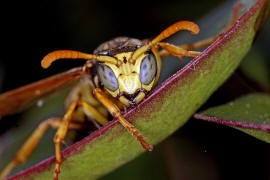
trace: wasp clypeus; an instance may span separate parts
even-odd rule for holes
[[[51,118],[41,123],[19,150],[13,159],[0,174],[0,180],[5,178],[12,170],[15,166],[26,161],[37,145],[42,136],[48,128],[56,128],[57,131],[53,140],[55,146],[56,162],[53,180],[57,180],[60,172],[60,167],[62,162],[60,145],[64,142],[68,129],[74,129],[79,130],[85,128],[85,121],[91,121],[97,126],[104,125],[109,122],[108,115],[109,114],[120,122],[128,132],[134,136],[146,151],[152,151],[152,147],[135,127],[120,114],[128,108],[132,108],[142,101],[153,88],[159,79],[161,68],[161,57],[172,55],[181,59],[183,56],[196,57],[201,53],[193,50],[194,49],[204,47],[212,43],[218,36],[214,37],[192,44],[178,46],[168,43],[160,42],[181,30],[185,30],[190,31],[193,35],[199,33],[199,27],[195,23],[188,21],[179,21],[167,28],[152,40],[146,40],[142,41],[137,39],[125,37],[119,37],[102,44],[95,50],[93,54],[89,54],[70,50],[60,50],[52,52],[43,58],[41,64],[43,68],[49,68],[54,61],[62,59],[83,59],[87,60],[83,67],[75,68],[71,70],[5,93],[0,95],[0,118],[6,115],[13,114],[21,111],[28,105],[44,96],[63,88],[79,79],[78,83],[74,87],[67,97],[65,114],[60,118]],[[237,3],[234,8],[232,22],[223,30],[226,31],[238,18],[238,12],[241,4]]]

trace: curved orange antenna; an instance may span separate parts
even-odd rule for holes
[[[156,38],[151,41],[151,44],[154,44],[163,40],[169,37],[177,32],[181,30],[187,30],[191,32],[193,34],[198,34],[200,30],[198,25],[190,21],[179,21],[175,23],[167,28],[159,34]]]
[[[51,66],[52,62],[53,62],[60,59],[79,59],[94,60],[98,61],[111,63],[114,64],[118,64],[118,60],[115,58],[108,56],[102,56],[91,54],[89,54],[77,51],[69,50],[58,50],[50,53],[43,58],[41,62],[41,66],[45,69]]]
[[[187,30],[191,32],[193,34],[198,34],[200,30],[198,25],[190,21],[179,21],[175,23],[167,28],[163,31],[155,38],[149,43],[144,46],[143,46],[134,52],[131,59],[130,60],[131,63],[134,63],[139,56],[148,50],[154,45],[163,40],[169,37],[177,32],[181,30]]]

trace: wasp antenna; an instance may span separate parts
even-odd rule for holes
[[[53,62],[60,59],[91,59],[93,56],[90,54],[83,53],[78,51],[68,50],[58,50],[50,53],[43,58],[41,62],[41,66],[46,69],[47,68],[51,66],[52,62]]]
[[[167,28],[163,31],[155,38],[150,42],[151,46],[153,44],[155,44],[169,37],[177,32],[181,30],[187,30],[191,32],[193,34],[198,34],[200,30],[198,25],[190,21],[179,21],[175,23]]]
[[[187,30],[191,32],[193,34],[198,34],[200,30],[198,25],[190,21],[179,21],[175,23],[167,28],[163,31],[155,38],[149,43],[136,50],[133,54],[131,59],[130,60],[131,63],[135,63],[136,59],[142,54],[150,49],[159,42],[169,37],[177,32],[181,30]]]
[[[114,64],[118,64],[117,58],[116,60],[115,58],[108,56],[102,56],[91,54],[89,54],[77,51],[69,50],[58,50],[50,53],[43,58],[41,62],[41,66],[45,69],[46,69],[51,66],[52,63],[57,60],[64,59],[79,59],[94,60],[98,61],[111,63]]]

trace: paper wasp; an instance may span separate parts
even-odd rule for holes
[[[79,130],[85,127],[85,121],[93,121],[98,125],[105,125],[108,121],[108,114],[119,121],[138,141],[146,151],[152,151],[152,147],[138,130],[122,116],[122,112],[127,108],[132,108],[141,102],[154,87],[159,79],[161,68],[161,57],[172,55],[181,59],[183,56],[196,57],[201,53],[193,50],[194,49],[204,47],[212,43],[218,36],[214,37],[192,44],[178,46],[168,43],[160,42],[181,30],[185,30],[190,31],[193,35],[199,33],[199,28],[197,24],[189,21],[180,21],[170,26],[153,39],[141,41],[137,39],[125,37],[119,37],[102,44],[91,54],[84,53],[70,50],[60,50],[52,52],[45,56],[41,62],[42,68],[49,68],[54,61],[65,59],[83,59],[87,60],[83,67],[75,68],[69,71],[39,81],[5,93],[0,95],[0,118],[4,116],[16,113],[21,111],[28,105],[42,97],[55,91],[65,87],[78,79],[79,81],[76,86],[72,89],[67,98],[66,111],[63,117],[59,118],[51,118],[41,123],[19,150],[14,158],[6,167],[0,175],[0,179],[5,178],[12,170],[17,165],[26,161],[37,145],[40,139],[48,128],[53,128],[57,129],[53,142],[55,146],[56,162],[53,180],[58,180],[62,161],[60,144],[63,143],[69,129],[75,129]],[[233,17],[231,23],[223,30],[226,31],[238,18],[238,11],[241,4],[236,4],[233,13]]]

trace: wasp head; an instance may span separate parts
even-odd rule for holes
[[[123,52],[113,55],[120,63],[116,64],[108,63],[99,63],[97,69],[98,76],[100,81],[106,91],[114,97],[119,99],[121,102],[124,101],[130,104],[134,103],[138,104],[138,96],[142,97],[142,92],[144,94],[152,89],[159,77],[160,67],[160,58],[155,50],[150,50],[136,57],[135,61],[131,61],[134,52]]]

